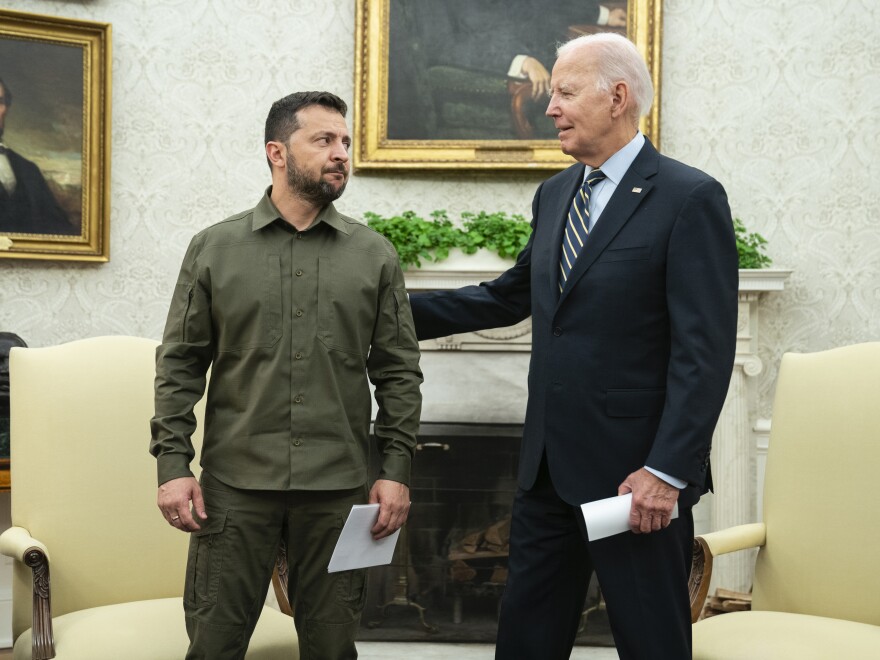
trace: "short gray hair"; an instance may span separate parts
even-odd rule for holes
[[[565,55],[588,44],[593,45],[598,51],[598,85],[600,90],[608,92],[615,83],[622,81],[626,83],[635,99],[638,113],[635,119],[647,115],[653,102],[654,88],[646,63],[636,47],[630,40],[616,33],[604,32],[577,37],[559,46],[557,56]]]

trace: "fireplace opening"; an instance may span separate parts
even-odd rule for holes
[[[516,475],[522,424],[421,423],[411,486],[412,504],[407,525],[402,529],[391,565],[369,568],[366,603],[358,639],[376,641],[433,641],[494,643],[500,601],[506,581],[511,506],[516,488]],[[576,643],[581,645],[614,646],[594,576],[588,594]]]

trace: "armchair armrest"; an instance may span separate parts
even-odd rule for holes
[[[0,553],[27,564],[26,556],[31,551],[40,551],[48,559],[48,550],[45,545],[30,536],[29,531],[21,527],[14,526],[5,530],[0,536]]]
[[[20,561],[31,568],[33,575],[32,660],[48,660],[56,656],[52,626],[50,582],[48,550],[45,545],[33,538],[27,530],[21,527],[13,526],[0,534],[0,553]]]
[[[714,556],[764,545],[766,538],[766,526],[762,523],[753,523],[738,526],[698,536],[694,539],[692,565],[689,580],[689,589],[692,623],[697,621],[701,612],[708,592],[711,576]]]
[[[697,537],[703,541],[707,549],[713,557],[735,551],[763,546],[766,540],[766,526],[762,523],[753,523],[741,525],[710,533]]]

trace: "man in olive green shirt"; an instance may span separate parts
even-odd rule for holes
[[[328,561],[352,503],[379,503],[379,518],[372,531],[377,540],[402,527],[409,511],[409,475],[421,404],[419,354],[404,282],[395,251],[388,241],[359,222],[338,213],[331,202],[341,195],[348,180],[350,139],[345,122],[346,104],[327,92],[301,92],[274,103],[266,122],[266,151],[273,183],[256,207],[203,230],[191,241],[177,282],[162,343],[157,352],[156,406],[150,451],[158,460],[159,509],[171,525],[191,535],[184,604],[191,644],[187,658],[242,658],[264,601],[280,541],[286,542],[301,659],[356,658],[354,640],[364,602],[364,570],[327,574]],[[191,473],[194,406],[204,392],[210,366],[200,484]],[[377,481],[367,490],[371,401],[368,380],[374,385],[378,410],[373,428],[381,460]]]

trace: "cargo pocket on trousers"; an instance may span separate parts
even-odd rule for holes
[[[187,564],[184,597],[187,604],[198,607],[212,605],[217,602],[225,546],[223,534],[228,511],[212,511],[208,521],[200,523],[201,529],[191,534]]]
[[[366,592],[366,581],[367,569],[352,569],[354,570],[343,571],[338,574],[336,585],[336,590],[338,601],[343,605],[354,608],[358,611],[362,610],[365,604]]]

